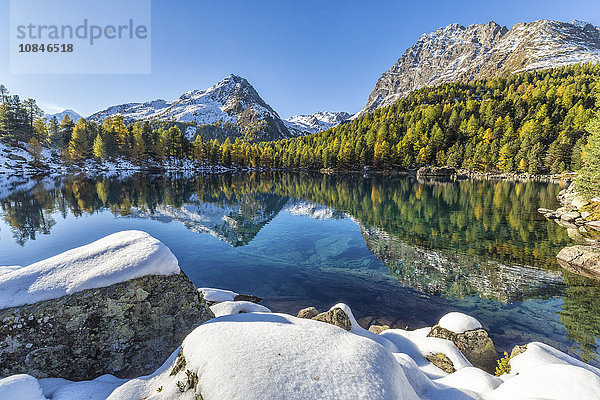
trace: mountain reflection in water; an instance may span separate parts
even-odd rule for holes
[[[356,306],[361,317],[398,312],[400,304],[395,305],[394,293],[408,296],[401,286],[412,288],[426,300],[414,305],[422,311],[453,308],[486,310],[489,323],[497,332],[501,348],[518,340],[511,336],[518,326],[531,330],[531,322],[518,321],[532,303],[557,315],[553,335],[566,346],[570,340],[575,342],[568,350],[589,361],[596,358],[600,328],[599,287],[596,282],[562,271],[555,259],[556,252],[571,242],[565,229],[544,220],[535,210],[539,207],[554,208],[559,185],[549,183],[496,181],[420,182],[410,177],[378,175],[371,176],[271,173],[206,175],[191,177],[168,177],[139,174],[123,178],[71,176],[27,182],[0,195],[0,207],[3,233],[0,250],[19,253],[19,248],[35,249],[40,235],[51,235],[62,224],[77,225],[83,216],[111,214],[129,230],[138,221],[154,221],[172,226],[169,235],[176,244],[167,243],[178,257],[183,270],[199,285],[218,277],[218,254],[209,269],[197,270],[198,256],[191,244],[186,247],[176,226],[182,226],[189,232],[212,235],[238,251],[230,257],[223,253],[223,262],[232,274],[233,285],[245,288],[240,282],[259,279],[261,273],[274,283],[268,290],[261,286],[253,286],[271,307],[286,311],[307,301],[327,303],[331,299],[319,292],[330,279],[328,294],[358,302],[358,291],[374,293]],[[256,238],[266,225],[286,215],[292,217],[306,216],[319,221],[314,234],[299,225],[296,238],[293,226],[281,227],[290,238]],[[262,260],[264,270],[255,277],[246,276],[253,267],[243,265],[242,256],[254,251]],[[360,244],[348,226],[330,228],[326,221],[349,221],[356,226],[364,243]],[[427,317],[418,318],[419,309],[397,323],[431,323]],[[268,239],[269,250],[257,254],[252,245]],[[308,273],[290,284],[294,273]],[[10,230],[13,241],[7,244],[5,228]],[[298,219],[286,219],[278,224],[296,224]],[[275,274],[276,266],[294,272]],[[214,282],[222,284],[230,281],[220,278]],[[536,311],[526,318],[535,318],[541,311]],[[38,256],[51,256],[40,250]]]

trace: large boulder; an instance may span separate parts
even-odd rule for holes
[[[435,337],[448,340],[454,343],[461,352],[473,366],[480,368],[489,373],[493,374],[497,364],[497,353],[494,345],[492,341],[485,330],[481,328],[460,333],[454,332],[442,327],[438,324],[433,327],[427,337]]]
[[[580,245],[565,247],[556,256],[561,266],[566,269],[590,277],[600,279],[600,247]]]
[[[74,380],[92,379],[102,374],[111,374],[123,378],[130,378],[151,373],[159,367],[193,329],[214,316],[193,284],[184,274],[165,276],[151,275],[101,288],[86,290],[52,300],[0,310],[0,376],[24,373],[40,378],[59,377]]]
[[[213,316],[196,288],[180,269],[176,258],[166,246],[145,232],[137,231],[123,231],[25,267],[13,266],[0,268],[0,376],[27,373],[35,377],[59,377],[75,380],[90,379],[105,374],[128,378],[149,373],[155,370],[193,329]]]

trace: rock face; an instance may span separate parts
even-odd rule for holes
[[[600,279],[600,247],[580,245],[565,247],[558,253],[557,258],[561,266],[567,269],[593,278]]]
[[[497,363],[497,353],[493,343],[484,329],[479,329],[457,334],[439,326],[435,325],[427,336],[431,337],[435,337],[452,341],[466,358],[476,367],[480,368],[489,373],[494,374]]]
[[[165,276],[150,275],[97,289],[89,289],[56,299],[0,310],[0,376],[25,373],[38,377],[59,377],[75,380],[91,379],[104,374],[111,374],[125,379],[151,373],[159,367],[193,329],[214,316],[193,284],[184,274],[180,274]]]
[[[420,88],[448,82],[480,79],[524,71],[555,67],[574,63],[600,60],[600,29],[589,24],[577,22],[567,23],[544,20],[534,22],[516,24],[510,30],[493,22],[465,27],[458,24],[453,24],[421,36],[415,45],[406,50],[397,63],[380,77],[364,108],[358,115],[362,115],[378,108],[392,104],[398,99]]]

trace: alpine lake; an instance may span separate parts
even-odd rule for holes
[[[179,260],[180,267],[198,287],[215,287],[263,297],[262,303],[276,312],[295,314],[304,307],[314,306],[323,312],[337,302],[346,302],[364,327],[373,323],[413,329],[433,325],[448,311],[461,311],[479,319],[501,353],[517,345],[539,340],[595,365],[600,365],[600,282],[562,270],[554,257],[562,247],[575,243],[564,228],[543,218],[536,208],[558,208],[556,197],[562,186],[553,183],[492,180],[422,181],[410,176],[374,174],[322,174],[273,172],[177,176],[138,174],[116,177],[67,176],[24,181],[0,194],[0,265],[27,265],[124,229],[144,230],[167,245]]]

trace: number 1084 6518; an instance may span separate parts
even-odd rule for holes
[[[19,53],[35,53],[39,52],[56,53],[70,53],[74,51],[73,44],[37,44],[19,44]]]

